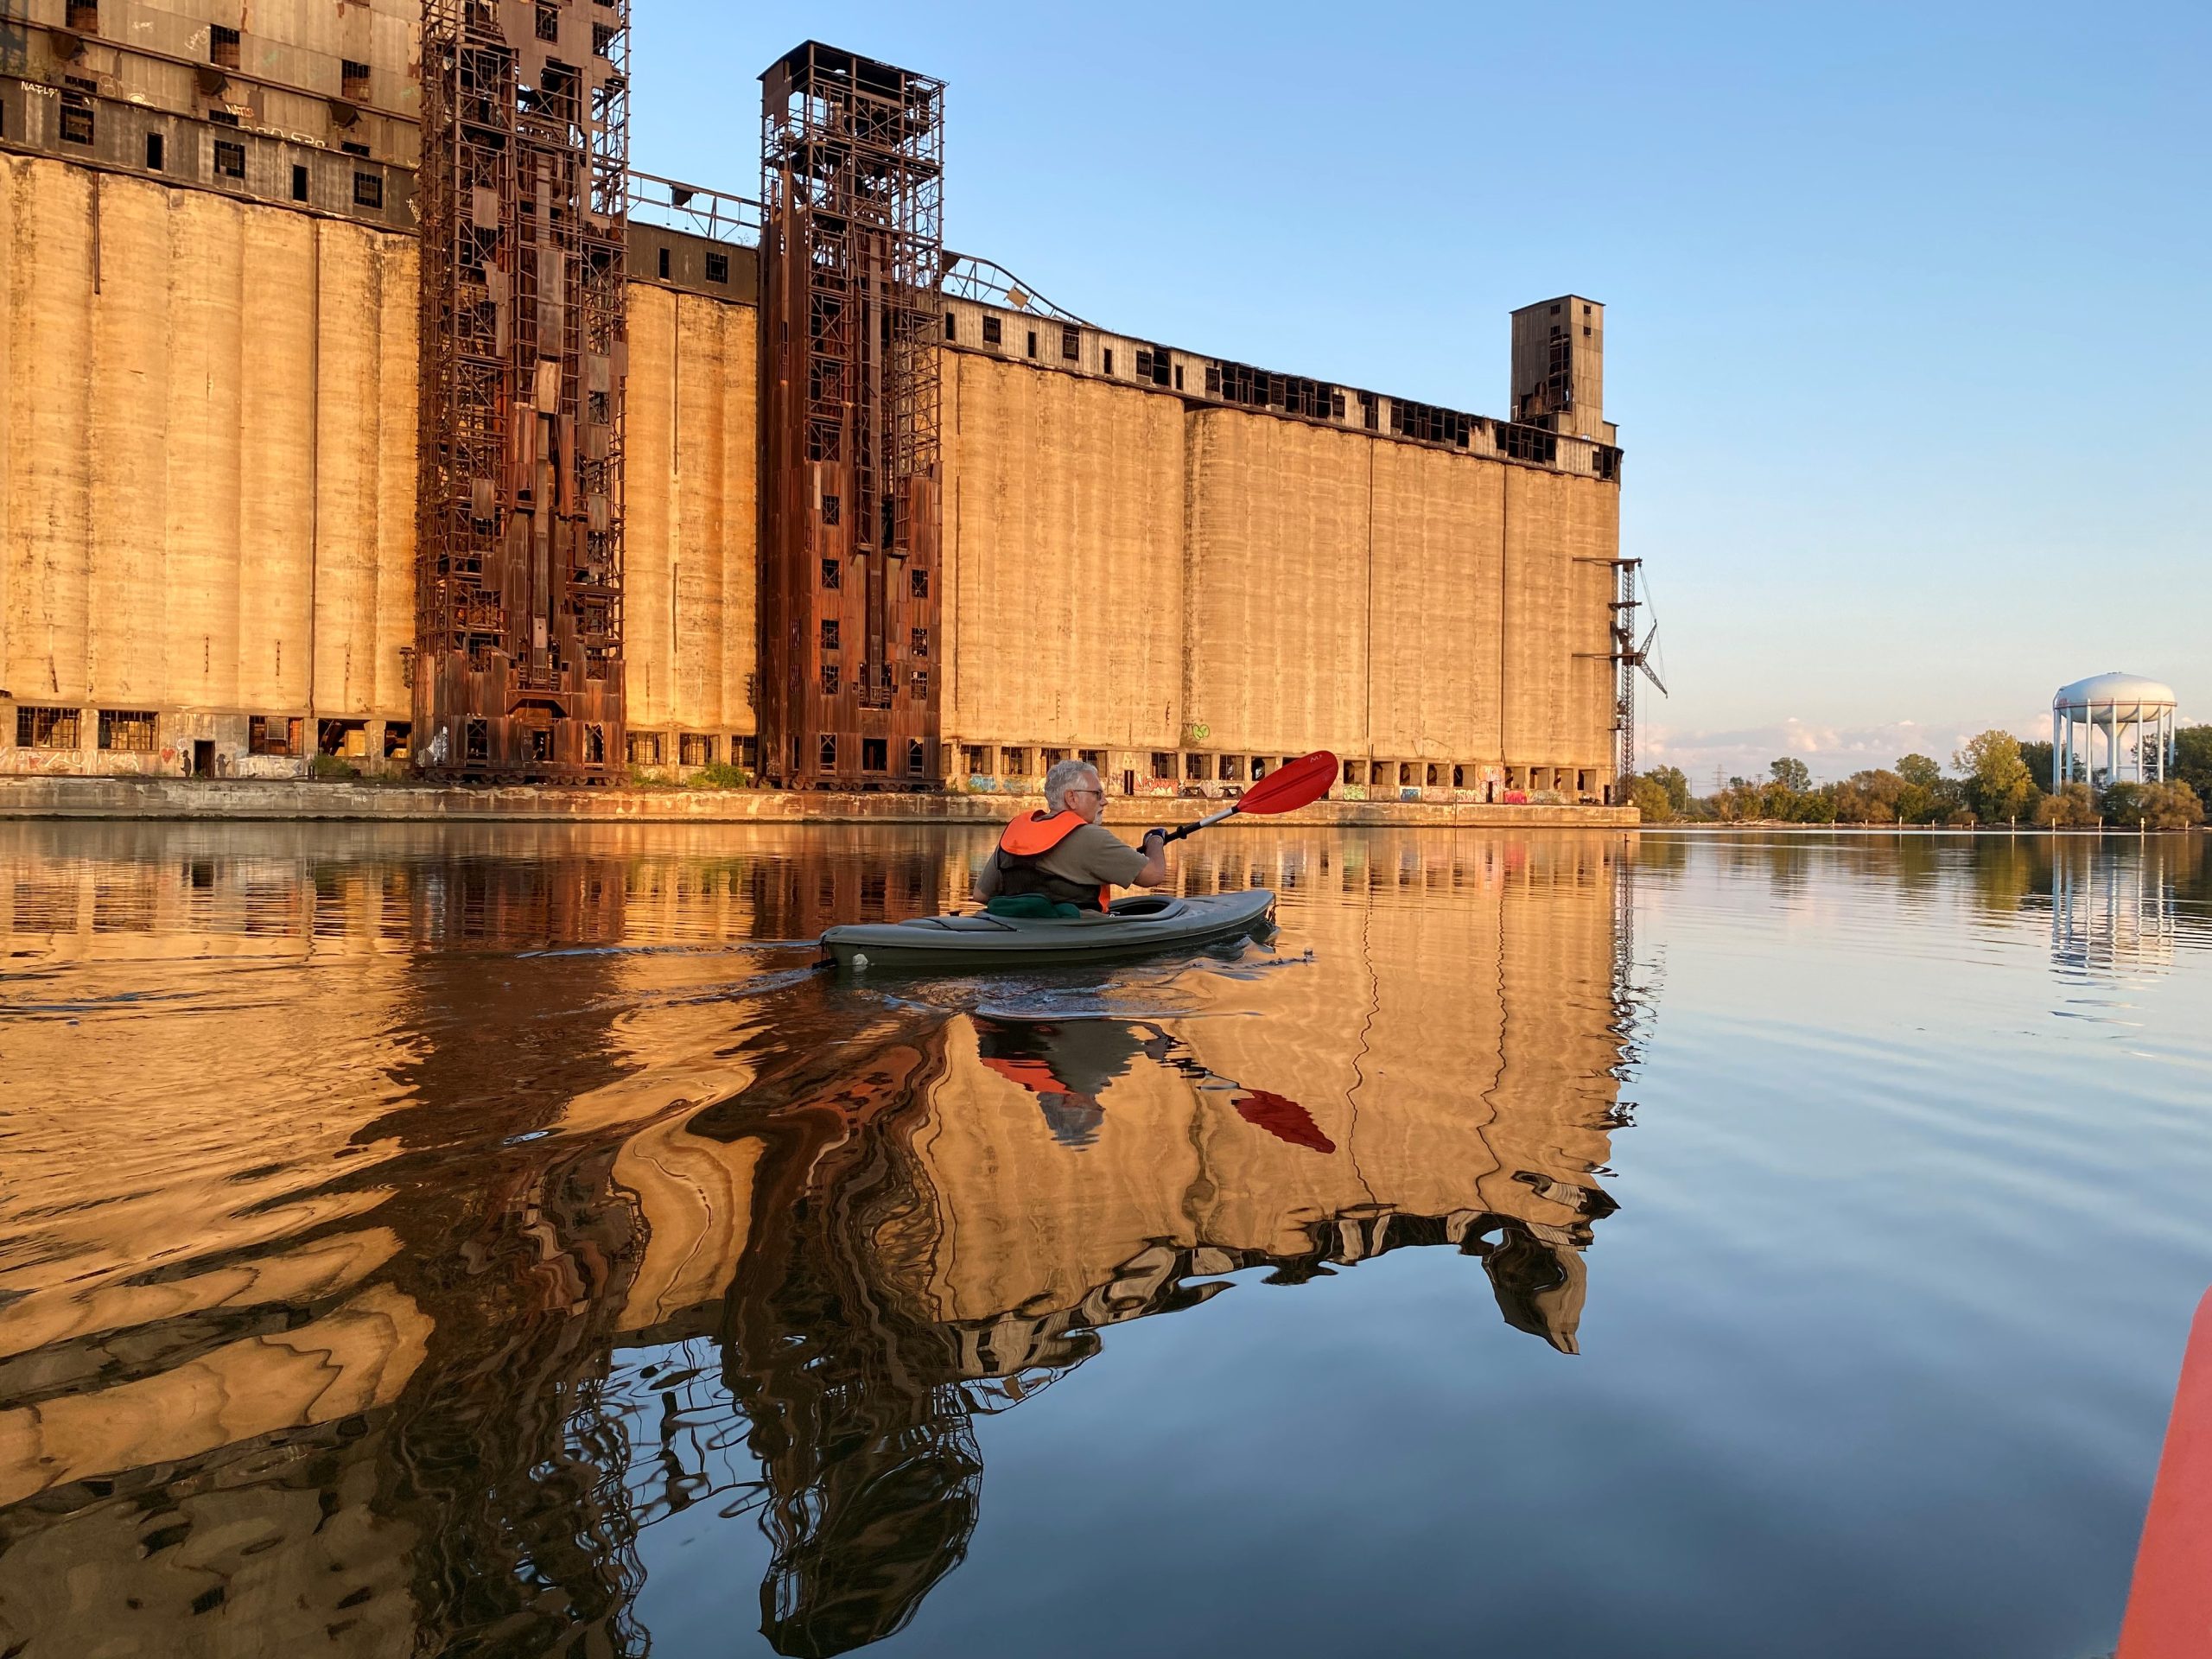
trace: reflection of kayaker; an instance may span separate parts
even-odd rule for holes
[[[977,1015],[975,1020],[981,1064],[1035,1095],[1054,1139],[1076,1148],[1092,1145],[1105,1116],[1098,1096],[1140,1054],[1198,1083],[1236,1090],[1231,1103],[1242,1118],[1287,1143],[1328,1154],[1336,1146],[1300,1103],[1270,1091],[1249,1088],[1216,1073],[1193,1058],[1184,1043],[1153,1023],[1095,1020],[1067,1021],[1018,1021]]]

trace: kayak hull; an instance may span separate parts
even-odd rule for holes
[[[846,972],[914,969],[985,971],[1002,966],[1073,965],[1180,950],[1266,931],[1271,925],[1275,895],[1270,890],[1254,889],[1187,898],[1142,897],[1116,900],[1112,911],[1068,918],[1010,918],[976,912],[831,927],[821,938],[825,962]]]

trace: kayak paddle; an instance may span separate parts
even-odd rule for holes
[[[1292,760],[1250,785],[1235,803],[1192,823],[1176,827],[1166,833],[1166,841],[1173,842],[1242,813],[1272,815],[1293,810],[1320,798],[1337,779],[1339,771],[1338,759],[1329,751],[1317,751]]]

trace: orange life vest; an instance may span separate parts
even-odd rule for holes
[[[1089,888],[1042,871],[1038,861],[1089,820],[1072,810],[1064,809],[1058,813],[1032,812],[1010,823],[1002,834],[996,855],[1001,874],[1000,893],[1007,896],[1033,893],[1103,912],[1110,903],[1110,887],[1102,884],[1092,893]]]

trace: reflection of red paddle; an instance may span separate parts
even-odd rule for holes
[[[1253,1090],[1234,1099],[1235,1109],[1245,1120],[1287,1142],[1331,1154],[1337,1147],[1300,1103],[1267,1090]]]
[[[1336,780],[1339,771],[1338,759],[1329,751],[1317,751],[1290,761],[1249,786],[1236,803],[1192,824],[1179,826],[1167,832],[1166,841],[1173,842],[1241,814],[1274,815],[1290,811],[1319,799]]]
[[[2139,1551],[2118,1649],[2119,1659],[2191,1659],[2206,1652],[2207,1631],[2212,1631],[2212,1579],[2205,1570],[2212,1554],[2212,1294],[2206,1294],[2196,1316]]]

